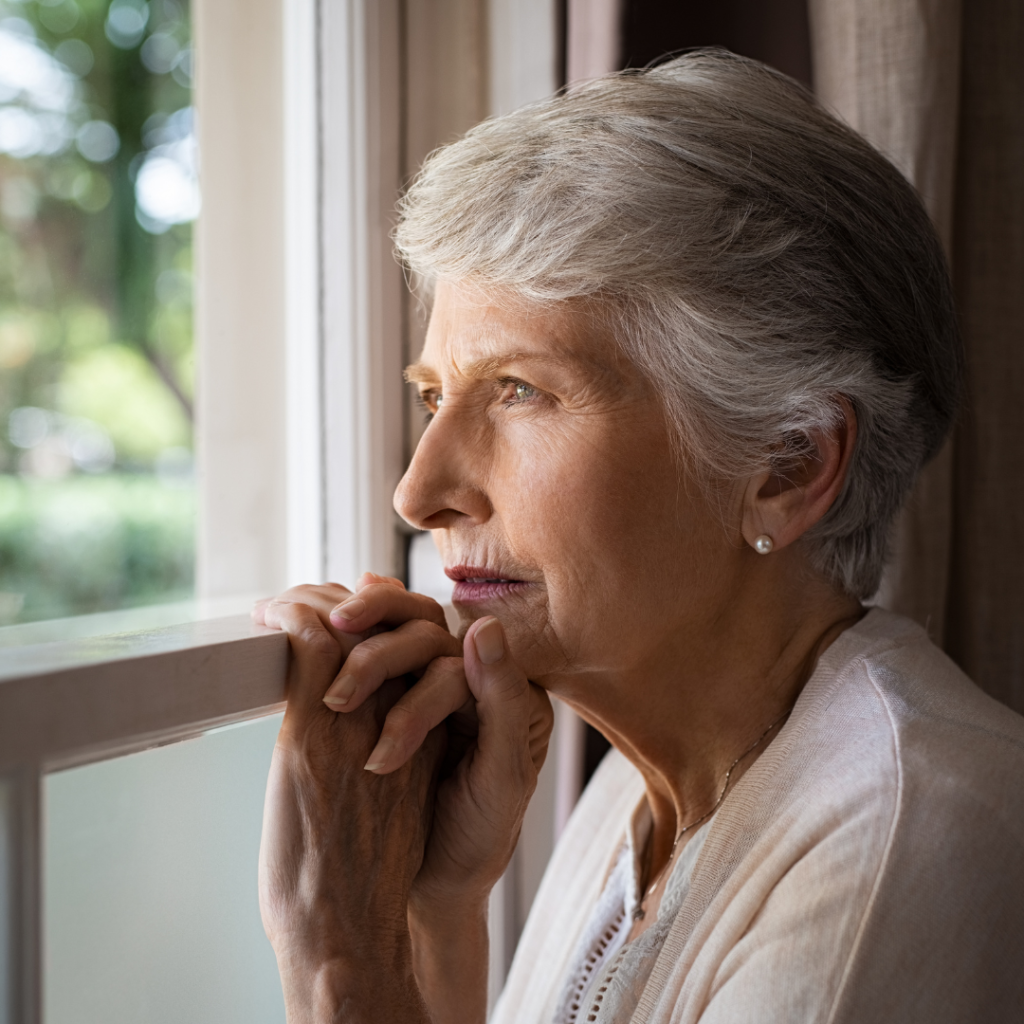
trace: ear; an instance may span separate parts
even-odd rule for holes
[[[842,395],[836,401],[841,414],[835,426],[809,435],[810,450],[785,467],[768,470],[751,478],[745,488],[741,529],[744,540],[753,548],[757,538],[767,536],[772,540],[771,550],[778,550],[793,543],[821,519],[837,499],[845,482],[857,433],[857,418],[851,403]]]

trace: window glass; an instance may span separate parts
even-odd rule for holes
[[[0,625],[189,597],[192,592],[195,500],[192,482],[192,223],[199,209],[191,87],[192,59],[188,6],[178,0],[0,0]]]
[[[270,759],[281,715],[217,731],[193,740],[44,777],[44,1024],[181,1024],[194,1021],[221,1024],[284,1024],[283,999],[273,951],[263,932],[258,909],[257,876],[263,800]]]

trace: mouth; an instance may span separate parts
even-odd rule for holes
[[[452,599],[454,604],[470,604],[491,601],[508,597],[525,589],[530,585],[527,581],[506,575],[500,570],[494,567],[485,567],[460,565],[445,569],[445,573],[454,583]]]

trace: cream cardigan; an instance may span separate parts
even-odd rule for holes
[[[912,622],[876,608],[826,650],[782,731],[739,782],[715,817],[693,871],[692,882],[632,1017],[643,1024],[825,1024],[1024,1022],[1024,719],[981,692]],[[550,1024],[574,949],[644,789],[640,775],[614,750],[595,774],[558,844],[533,907],[493,1020],[498,1024]]]

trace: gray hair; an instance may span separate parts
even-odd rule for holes
[[[680,454],[714,478],[733,481],[808,452],[810,435],[840,421],[839,395],[847,397],[858,417],[858,434],[844,490],[804,540],[813,565],[837,586],[862,599],[876,592],[893,520],[924,463],[937,452],[953,421],[961,386],[962,354],[942,248],[917,194],[895,168],[853,131],[830,115],[799,84],[756,62],[721,51],[704,49],[646,71],[611,75],[482,124],[430,157],[403,200],[395,242],[408,267],[425,281],[469,278],[507,288],[528,300],[545,304],[588,296],[611,317],[619,340],[660,393]]]

